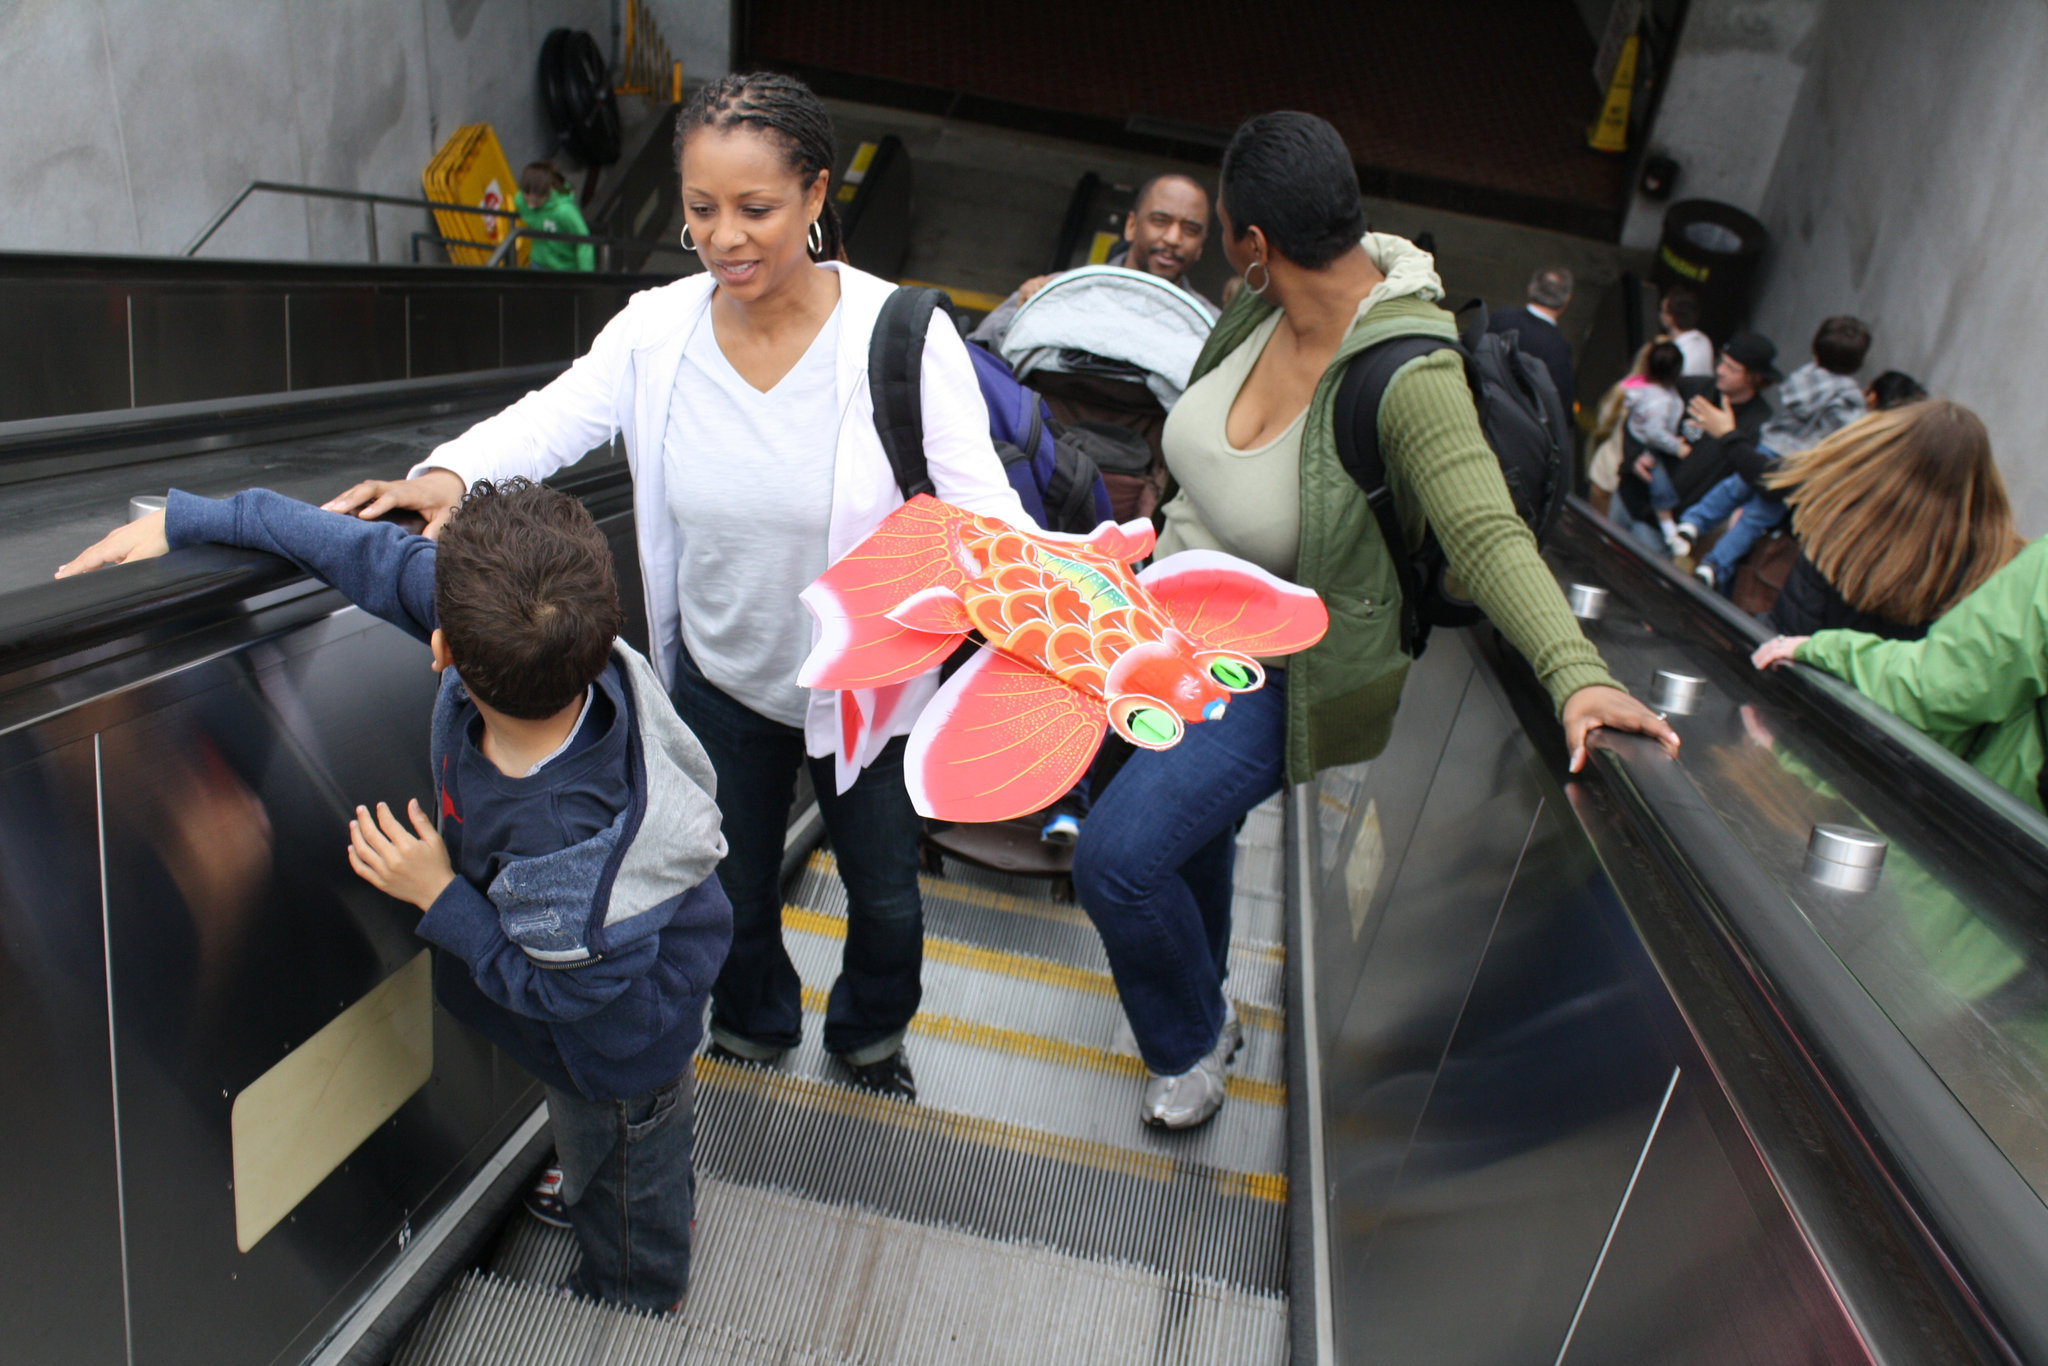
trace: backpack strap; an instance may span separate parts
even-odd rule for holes
[[[1334,400],[1333,427],[1340,463],[1365,492],[1397,574],[1401,595],[1401,645],[1412,658],[1425,636],[1420,618],[1422,588],[1408,554],[1387,476],[1378,433],[1378,414],[1387,389],[1395,373],[1409,361],[1443,350],[1459,350],[1458,343],[1438,335],[1412,335],[1391,338],[1362,350],[1349,361]]]
[[[877,433],[905,499],[934,491],[925,454],[921,399],[921,376],[924,348],[932,314],[942,293],[929,287],[899,287],[883,305],[870,338],[868,376]]]

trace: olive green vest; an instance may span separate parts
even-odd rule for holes
[[[1407,296],[1377,302],[1345,338],[1313,392],[1302,437],[1300,478],[1301,520],[1297,582],[1318,592],[1329,611],[1330,629],[1319,644],[1287,660],[1286,778],[1302,782],[1322,768],[1376,757],[1389,737],[1409,662],[1400,647],[1399,587],[1395,567],[1364,493],[1339,462],[1333,426],[1334,399],[1349,359],[1368,347],[1395,336],[1428,335],[1457,339],[1453,317],[1433,302]],[[1275,306],[1246,291],[1221,315],[1190,375],[1190,386],[1245,340]],[[1396,504],[1411,542],[1420,544],[1421,516],[1396,485]],[[1391,404],[1400,376],[1398,371],[1385,400]]]

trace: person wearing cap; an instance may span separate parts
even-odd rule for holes
[[[1779,382],[1775,345],[1760,333],[1745,331],[1731,335],[1708,382],[1689,375],[1680,379],[1680,394],[1689,400],[1688,415],[1702,430],[1685,459],[1664,462],[1682,506],[1690,505],[1736,469],[1729,452],[1733,443],[1753,440],[1775,410],[1762,391]],[[1608,515],[1625,529],[1638,522],[1651,530],[1644,542],[1661,554],[1664,550],[1651,506],[1649,486],[1629,468],[1640,449],[1630,450]]]

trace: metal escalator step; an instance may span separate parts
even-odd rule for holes
[[[397,1358],[397,1366],[630,1366],[634,1363],[810,1363],[816,1366],[919,1366],[923,1363],[1198,1363],[1202,1366],[1278,1366],[1287,1353],[1286,1297],[985,1237],[966,1230],[910,1221],[851,1205],[738,1185],[713,1177],[702,1180],[691,1293],[679,1314],[658,1318],[560,1298],[549,1289],[474,1271],[438,1303]]]
[[[934,938],[926,940],[920,1013],[926,1032],[959,1032],[935,1025],[929,1017],[969,1021],[1005,1032],[1026,1034],[1119,1057],[1128,1065],[1109,1064],[1133,1076],[1143,1076],[1135,1041],[1109,974],[1037,958]],[[826,991],[839,970],[845,942],[846,920],[792,905],[784,908],[784,943],[808,990]],[[1242,1095],[1270,1089],[1277,1104],[1285,1073],[1284,1022],[1278,1010],[1239,999],[1238,1012],[1246,1027],[1246,1043],[1232,1070]],[[1246,1088],[1243,1080],[1253,1079],[1260,1085]]]
[[[757,1188],[788,1190],[828,1203],[856,1205],[915,1222],[955,1227],[988,1237],[1127,1262],[1168,1274],[1191,1274],[1259,1291],[1279,1291],[1285,1284],[1286,1183],[1277,1163],[1263,1169],[1211,1165],[1171,1135],[1147,1149],[1054,1131],[944,1105],[887,1099],[819,1078],[699,1058],[699,1173]],[[922,1096],[934,1054],[922,1046],[917,1054]],[[1124,1089],[1120,1109],[1135,1116],[1134,1093]]]

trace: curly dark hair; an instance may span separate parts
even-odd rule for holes
[[[613,642],[624,626],[609,543],[588,511],[574,497],[519,477],[497,483],[477,482],[442,532],[436,554],[435,611],[461,680],[476,700],[517,719],[540,719],[554,715],[575,701],[607,666]]]

